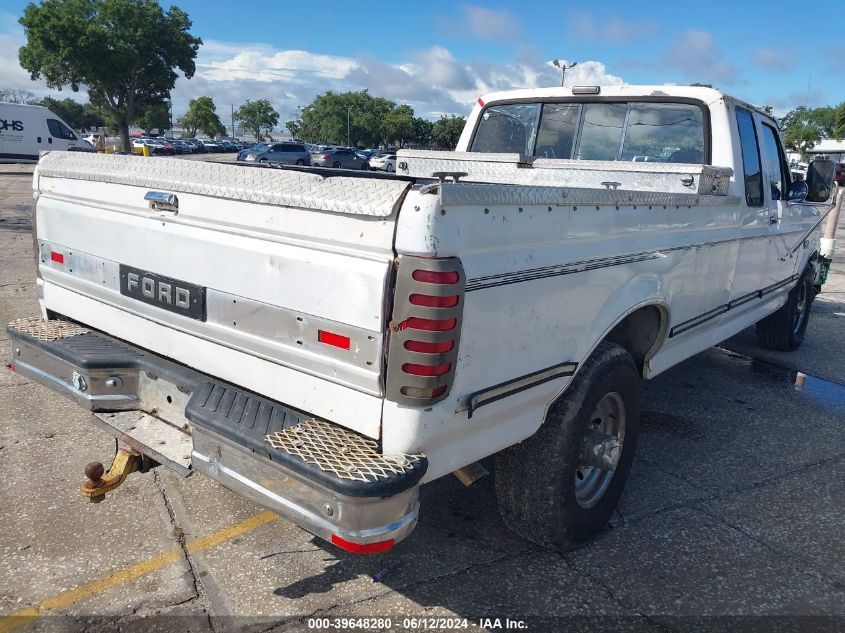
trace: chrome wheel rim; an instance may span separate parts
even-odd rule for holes
[[[589,509],[598,504],[609,487],[619,461],[625,436],[626,410],[624,399],[619,392],[610,392],[599,401],[590,417],[590,423],[583,439],[577,463],[575,477],[575,494],[577,502],[582,508]]]
[[[798,287],[798,298],[793,317],[793,334],[799,334],[807,314],[808,300],[807,285],[802,281]]]

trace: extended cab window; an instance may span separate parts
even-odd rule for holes
[[[704,131],[703,112],[699,107],[687,104],[663,103],[631,103],[629,111],[621,160],[640,162],[700,163],[704,162]]]
[[[756,132],[751,112],[737,107],[736,115],[742,153],[746,202],[749,207],[759,207],[763,205],[763,188],[762,173]]]
[[[507,104],[488,107],[482,114],[470,150],[476,152],[533,154],[535,135],[540,107],[539,103]]]
[[[48,128],[50,135],[56,138],[68,140],[76,140],[76,135],[66,125],[55,119],[48,118],[47,121]]]

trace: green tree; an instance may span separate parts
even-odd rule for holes
[[[391,108],[384,116],[382,120],[382,138],[386,146],[393,145],[397,141],[400,148],[412,139],[414,132],[414,112],[412,107],[403,103],[397,107]]]
[[[186,13],[174,5],[165,12],[156,0],[41,0],[40,4],[29,3],[20,19],[28,42],[19,49],[19,61],[34,80],[43,77],[51,88],[69,86],[75,92],[83,85],[87,88],[92,101],[107,110],[118,126],[124,151],[130,149],[129,126],[144,106],[167,100],[177,78],[177,69],[190,79],[195,71],[195,58],[202,39],[190,34],[191,21]]]
[[[59,100],[48,96],[41,100],[40,105],[44,106],[57,115],[67,123],[75,130],[82,130],[85,126],[85,106],[82,104],[70,98]]]
[[[413,132],[411,140],[414,144],[425,146],[428,146],[431,142],[434,122],[421,118],[414,118],[413,123]]]
[[[179,121],[180,125],[184,128],[190,137],[194,137],[198,130],[211,137],[221,134],[225,134],[226,130],[220,118],[216,112],[216,107],[211,97],[207,96],[201,96],[190,101],[186,113]]]
[[[164,134],[165,131],[170,128],[170,106],[169,102],[160,101],[155,103],[147,104],[143,106],[139,115],[134,122],[147,134],[151,133],[154,129],[159,134]]]
[[[695,87],[700,87],[713,88],[713,85],[709,83],[694,82],[689,84],[690,86]]]
[[[84,105],[83,118],[83,130],[89,130],[106,126],[106,115],[101,107],[89,102]]]
[[[833,136],[838,140],[842,140],[845,139],[845,102],[843,102],[835,109],[835,127]]]
[[[788,113],[781,119],[780,124],[785,146],[790,150],[799,152],[803,155],[808,150],[813,148],[822,138],[822,132],[818,125],[813,121],[813,117],[808,109],[802,106]]]
[[[285,123],[285,126],[288,130],[292,137],[298,138],[301,130],[301,123],[297,120],[290,120]]]
[[[444,116],[434,122],[432,132],[432,137],[438,146],[448,149],[454,149],[460,137],[466,122],[464,117],[454,115],[449,117]]]
[[[355,92],[338,93],[331,91],[319,95],[307,106],[301,109],[299,121],[297,120],[299,136],[315,142],[369,146],[373,146],[384,139],[384,124],[386,116],[396,106],[394,102],[383,98],[370,95],[367,90]]]
[[[264,99],[254,101],[248,100],[235,112],[235,120],[239,121],[242,127],[253,134],[258,141],[262,140],[262,133],[268,135],[277,124],[279,117],[279,113],[274,109],[269,101]]]

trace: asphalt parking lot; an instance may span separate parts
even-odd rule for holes
[[[77,493],[85,463],[111,460],[114,444],[77,405],[0,367],[0,508],[0,616],[0,633],[14,629],[131,630],[314,630],[312,618],[383,617],[401,631],[404,618],[467,617],[469,630],[495,628],[495,618],[523,621],[528,630],[605,630],[684,631],[692,628],[845,631],[845,260],[839,256],[823,294],[815,302],[805,345],[792,355],[757,349],[752,330],[697,356],[644,385],[644,412],[638,456],[618,513],[598,539],[565,556],[533,546],[510,533],[499,520],[490,476],[469,489],[450,476],[423,487],[420,523],[413,534],[389,553],[357,558],[324,543],[201,476],[183,479],[163,469],[133,475],[101,504],[89,504]],[[0,165],[0,322],[37,314],[29,221],[31,168]],[[0,330],[0,366],[10,362],[7,335]],[[145,614],[169,617],[139,622]]]

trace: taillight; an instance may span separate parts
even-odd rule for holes
[[[448,372],[451,368],[451,363],[445,363],[438,365],[426,365],[410,363],[406,363],[402,365],[402,371],[408,374],[419,376],[440,376]]]
[[[409,256],[399,256],[389,345],[387,382],[387,399],[406,404],[421,406],[432,404],[447,395],[454,379],[463,306],[464,276],[460,260],[456,258],[433,259]]]
[[[409,299],[412,304],[427,307],[453,307],[457,305],[459,301],[459,297],[457,295],[445,296],[436,296],[417,294],[416,293],[411,295]]]
[[[435,319],[427,319],[411,317],[399,324],[398,329],[403,330],[410,328],[412,329],[428,331],[447,331],[452,329],[456,326],[457,322],[455,318],[439,320]]]
[[[458,282],[460,278],[458,271],[434,271],[419,269],[413,271],[412,278],[417,281],[434,284],[454,284]]]
[[[437,342],[431,342],[411,340],[406,340],[404,344],[405,350],[421,353],[432,354],[450,352],[454,347],[454,341],[452,340]]]
[[[324,155],[320,158],[324,161],[326,161],[330,160],[330,156],[326,155]]]

